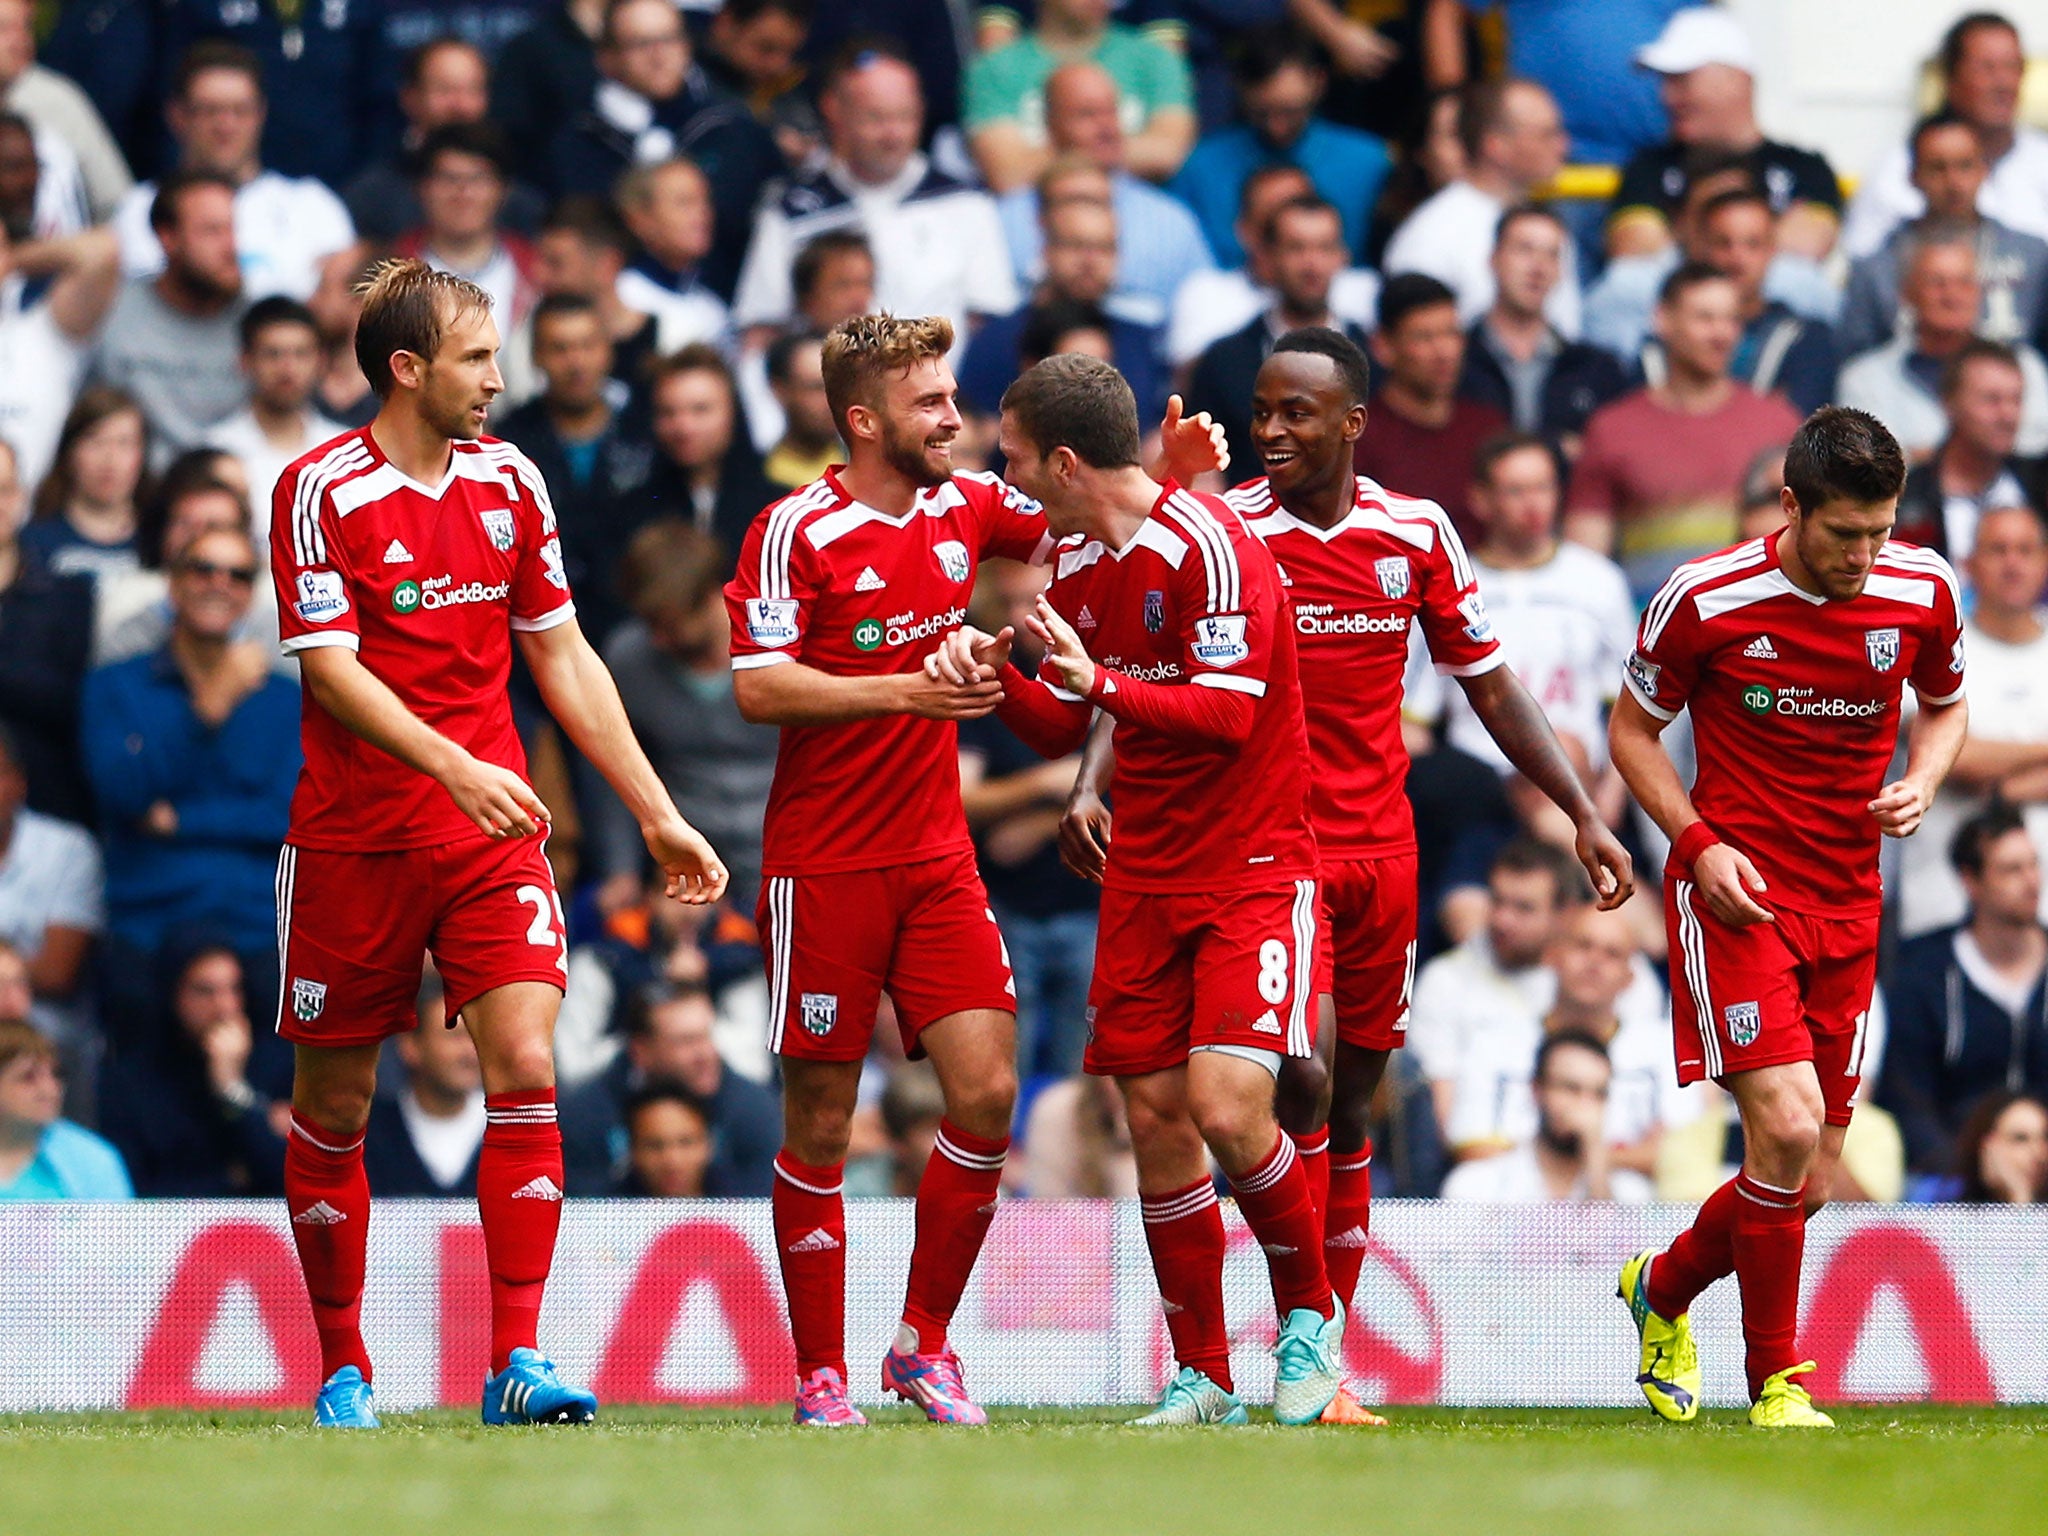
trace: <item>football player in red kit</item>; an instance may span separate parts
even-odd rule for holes
[[[1911,835],[1958,754],[1967,730],[1960,588],[1947,562],[1929,550],[1887,543],[1906,470],[1899,446],[1881,422],[1860,411],[1824,407],[1805,422],[1786,451],[1783,530],[1681,565],[1646,608],[1609,729],[1612,758],[1637,800],[1672,840],[1664,880],[1678,1081],[1714,1078],[1734,1096],[1742,1119],[1744,1165],[1665,1251],[1640,1253],[1623,1266],[1619,1285],[1641,1335],[1639,1387],[1660,1417],[1683,1421],[1697,1414],[1701,1373],[1686,1314],[1704,1287],[1732,1272],[1739,1280],[1752,1423],[1764,1427],[1829,1427],[1801,1382],[1796,1330],[1805,1219],[1826,1200],[1859,1083],[1875,977],[1881,901],[1880,838]],[[1689,792],[1659,738],[1682,709],[1692,718],[1698,767]],[[1887,785],[1907,686],[1918,699],[1903,776]]]
[[[485,1423],[587,1422],[596,1412],[591,1393],[565,1385],[537,1348],[536,1331],[562,1205],[562,1155],[555,1108],[552,1035],[567,967],[562,912],[543,847],[550,814],[529,785],[506,689],[514,638],[553,716],[631,808],[674,897],[697,904],[717,899],[727,875],[708,843],[682,818],[634,738],[610,675],[577,626],[546,485],[518,449],[483,435],[491,402],[502,388],[489,295],[412,259],[385,264],[367,286],[356,341],[359,362],[382,403],[376,420],[299,458],[276,483],[270,535],[283,647],[302,667],[304,764],[279,865],[280,1032],[297,1050],[285,1190],[321,1345],[324,1378],[315,1422],[336,1427],[375,1427],[370,1364],[359,1327],[370,1201],[361,1152],[383,1039],[413,1027],[423,957],[431,952],[446,987],[447,1018],[473,1035],[485,1083],[487,1124],[477,1170],[491,1293],[491,1361],[482,1404]]]

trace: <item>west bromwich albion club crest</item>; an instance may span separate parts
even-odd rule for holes
[[[1390,599],[1398,600],[1406,596],[1410,590],[1411,568],[1406,556],[1391,556],[1378,559],[1375,563],[1375,574],[1385,596]]]
[[[959,541],[949,540],[935,545],[933,551],[942,569],[949,578],[956,582],[964,582],[969,579],[972,569],[972,562],[966,546]]]
[[[1880,672],[1889,671],[1895,664],[1899,655],[1900,641],[1900,630],[1896,627],[1866,630],[1866,650],[1869,661],[1873,668]]]
[[[1147,632],[1155,634],[1162,632],[1164,621],[1164,590],[1154,589],[1145,592],[1143,604],[1143,621]]]
[[[801,1021],[806,1030],[816,1037],[823,1037],[829,1034],[836,1023],[838,1000],[837,994],[802,993],[801,998]]]
[[[1724,1020],[1730,1042],[1738,1047],[1747,1047],[1759,1037],[1761,1025],[1759,1004],[1753,1001],[1727,1005],[1724,1009]]]
[[[515,517],[509,508],[483,510],[480,514],[481,521],[493,547],[501,552],[511,551],[516,535]]]
[[[302,1022],[312,1022],[318,1018],[323,1010],[327,988],[326,984],[301,978],[292,978],[292,1002],[294,1016]]]

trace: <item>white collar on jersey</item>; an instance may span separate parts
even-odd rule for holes
[[[1332,526],[1325,528],[1301,518],[1284,507],[1268,488],[1266,493],[1271,499],[1267,510],[1251,516],[1253,524],[1272,522],[1276,531],[1297,531],[1327,544],[1353,529],[1366,528],[1389,534],[1426,551],[1432,546],[1434,535],[1430,527],[1421,523],[1405,523],[1394,517],[1385,504],[1386,491],[1375,482],[1364,476],[1358,476],[1353,504],[1345,516]]]

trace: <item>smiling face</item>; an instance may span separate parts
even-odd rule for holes
[[[931,488],[944,483],[953,473],[952,447],[963,423],[957,404],[957,382],[943,357],[921,361],[906,370],[889,370],[881,381],[879,410],[857,402],[849,413],[854,431],[875,447],[886,464],[914,484]]]
[[[1355,400],[1334,360],[1309,352],[1276,352],[1263,364],[1255,380],[1251,408],[1251,444],[1274,492],[1284,502],[1351,476],[1353,446],[1365,428],[1366,406]]]

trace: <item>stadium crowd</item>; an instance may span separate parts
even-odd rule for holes
[[[491,418],[547,475],[578,611],[675,801],[731,865],[732,894],[708,912],[664,901],[631,818],[514,676],[514,698],[547,804],[572,941],[557,1051],[570,1194],[765,1195],[780,1134],[754,910],[775,735],[735,706],[721,589],[754,515],[837,459],[819,340],[840,319],[878,309],[953,319],[967,466],[996,467],[995,405],[1022,367],[1058,352],[1113,360],[1153,420],[1171,390],[1224,424],[1247,474],[1250,382],[1280,334],[1331,325],[1368,345],[1377,377],[1358,472],[1443,505],[1464,537],[1509,655],[1643,871],[1665,852],[1606,760],[1606,721],[1641,604],[1679,562],[1778,524],[1783,447],[1805,414],[1831,400],[1878,415],[1912,455],[1897,536],[1944,552],[1966,581],[1974,709],[1969,742],[1923,831],[1891,852],[1889,943],[1838,1199],[2048,1200],[2048,327],[2048,134],[2020,120],[2025,39],[1996,13],[1959,16],[1932,63],[1940,102],[1904,139],[1838,168],[1757,120],[1754,47],[1729,12],[1674,0],[1425,0],[874,0],[323,0],[322,5],[0,1],[0,1199],[255,1194],[280,1188],[291,1059],[276,1035],[275,869],[299,762],[297,673],[279,653],[267,538],[272,486],[292,459],[376,411],[351,347],[359,278],[388,254],[417,255],[494,295],[506,388]],[[1562,816],[1521,778],[1419,649],[1405,700],[1426,920],[1407,1041],[1382,1094],[1375,1179],[1385,1193],[1475,1201],[1700,1199],[1741,1160],[1728,1097],[1674,1086],[1654,879],[1619,913],[1596,911]],[[1024,1097],[1009,1183],[1032,1198],[1136,1192],[1120,1097],[1080,1071],[1096,892],[1062,868],[1056,842],[1077,762],[1042,762],[992,716],[960,730],[962,793],[1015,970]],[[471,1194],[486,1117],[476,1052],[427,976],[365,1155],[378,1196]],[[910,1193],[942,1117],[937,1078],[878,1029],[855,1132],[851,1192]],[[1000,562],[984,574],[975,621],[993,631],[1030,609],[1044,573]],[[1549,196],[1567,162],[1620,168],[1611,202]]]

